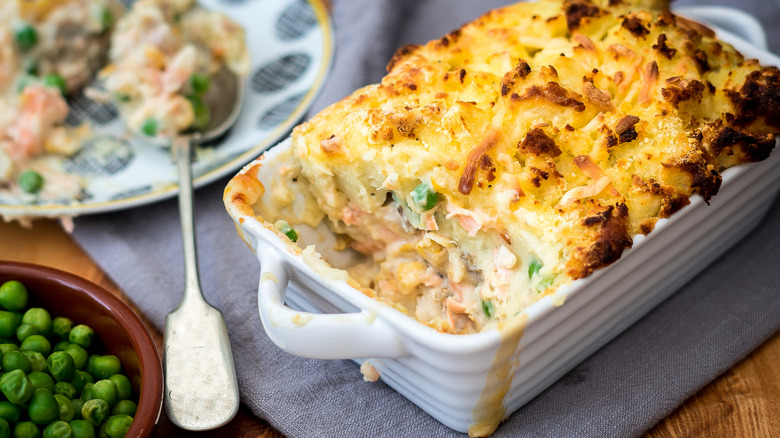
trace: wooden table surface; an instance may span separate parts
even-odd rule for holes
[[[746,358],[691,398],[647,433],[648,437],[780,437],[780,332]],[[73,273],[101,285],[121,297],[123,293],[75,243],[56,221],[46,220],[34,221],[32,228],[26,229],[15,223],[7,223],[0,221],[0,260],[24,261],[49,266]],[[172,425],[163,412],[155,432],[156,437],[186,436],[223,437],[282,437],[280,433],[272,429],[266,422],[255,417],[243,404],[238,415],[231,423],[217,430],[198,433],[186,433]],[[151,330],[160,352],[162,344],[162,335],[158,332]]]

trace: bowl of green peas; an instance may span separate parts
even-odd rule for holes
[[[80,438],[85,437],[149,437],[160,416],[163,396],[163,373],[160,357],[153,340],[143,323],[133,311],[115,295],[97,285],[77,276],[51,268],[23,263],[0,261],[0,437]]]

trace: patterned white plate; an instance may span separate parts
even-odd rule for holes
[[[235,171],[273,145],[300,120],[322,86],[329,70],[333,52],[333,33],[327,12],[321,0],[200,0],[204,7],[225,12],[244,27],[248,40],[252,63],[251,73],[247,78],[245,98],[239,119],[230,132],[215,144],[199,147],[193,170],[196,188]],[[65,123],[75,125],[87,121],[92,125],[96,136],[87,141],[82,150],[62,163],[68,172],[82,176],[87,182],[79,200],[66,199],[43,202],[34,198],[20,198],[0,193],[0,214],[7,219],[22,218],[75,216],[131,208],[174,196],[178,190],[177,171],[168,151],[129,136],[113,105],[96,103],[81,94],[70,99],[71,110]],[[121,0],[127,7],[135,0]]]

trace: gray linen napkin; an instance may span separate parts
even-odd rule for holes
[[[495,436],[562,437],[637,436],[651,427],[694,393],[729,368],[780,329],[780,268],[780,205],[775,204],[765,221],[749,236],[683,288],[510,417],[496,432]],[[202,281],[208,300],[224,312],[230,333],[243,402],[288,437],[461,436],[442,425],[381,382],[365,383],[354,362],[301,359],[281,351],[270,342],[262,329],[256,309],[256,292],[259,270],[255,257],[238,237],[220,199],[226,178],[196,192],[196,221]],[[171,200],[121,212],[78,218],[73,237],[128,295],[159,330],[163,328],[165,315],[179,304],[183,288],[183,268],[176,201]],[[420,43],[450,31],[502,1],[477,2],[465,0],[393,1],[333,0],[336,53],[331,75],[312,110],[317,111],[358,87],[379,80],[394,49],[404,43]],[[780,0],[707,0],[711,4],[738,6],[760,18],[766,27],[772,51],[780,53]],[[699,3],[695,1],[678,1],[679,6]]]

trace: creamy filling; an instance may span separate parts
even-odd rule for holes
[[[291,153],[278,156],[278,165],[261,180],[267,188],[266,196],[255,205],[256,212],[267,222],[276,224],[279,219],[296,230],[325,224],[335,237],[331,242],[316,238],[298,240],[299,246],[313,248],[326,263],[343,269],[362,286],[372,290],[372,294],[425,324],[443,332],[458,333],[472,333],[496,326],[513,317],[529,304],[539,298],[552,281],[541,259],[528,250],[521,241],[511,243],[494,231],[478,229],[484,215],[463,209],[447,208],[446,200],[440,201],[435,210],[419,214],[409,207],[402,193],[388,192],[383,204],[368,211],[349,202],[344,194],[333,184],[311,184],[301,173],[300,166],[289,165]],[[344,252],[360,254],[346,264],[338,260]],[[473,232],[478,238],[466,239]],[[272,167],[277,163],[265,162]]]

